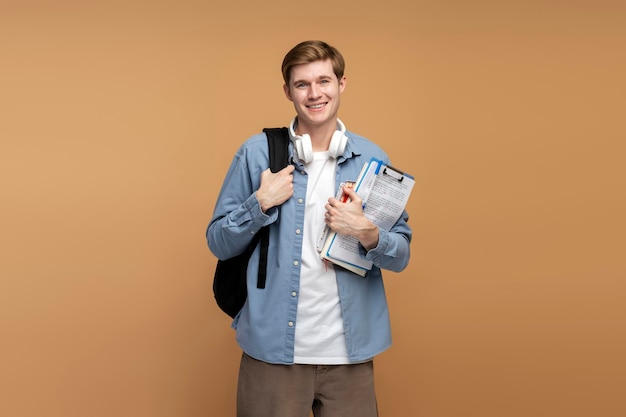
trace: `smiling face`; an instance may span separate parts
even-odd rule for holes
[[[331,61],[327,59],[294,66],[291,70],[290,83],[284,85],[284,90],[288,99],[293,102],[298,118],[297,134],[302,134],[321,129],[335,129],[338,109],[340,104],[340,96],[346,85],[345,75],[338,79],[334,72]]]

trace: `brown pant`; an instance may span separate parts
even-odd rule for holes
[[[373,361],[352,365],[334,365],[330,366],[308,365],[274,365],[257,360],[244,353],[241,360],[239,375],[237,399],[237,417],[309,417],[312,410],[315,417],[378,417],[374,386]]]

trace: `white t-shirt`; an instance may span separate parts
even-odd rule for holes
[[[331,264],[322,261],[316,247],[325,225],[324,221],[325,207],[328,198],[336,194],[335,183],[336,159],[330,157],[327,152],[314,152],[314,160],[305,166],[309,176],[307,188],[300,285],[295,336],[295,363],[333,365],[350,363],[348,356],[343,322],[335,272]]]

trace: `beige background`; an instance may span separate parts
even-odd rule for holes
[[[189,417],[234,415],[234,399],[239,352],[228,319],[214,305],[210,286],[215,260],[206,247],[204,233],[225,171],[239,143],[264,127],[286,125],[294,111],[283,95],[279,64],[287,50],[303,39],[321,38],[338,47],[346,56],[348,84],[340,115],[349,128],[385,146],[394,164],[415,175],[416,186],[408,206],[414,234],[412,263],[402,274],[386,273],[395,345],[377,359],[377,383],[381,416],[457,417],[626,416],[625,210],[625,7],[617,1],[512,1],[410,0],[333,2],[237,1],[3,1],[0,5],[0,351],[0,415],[10,417]]]

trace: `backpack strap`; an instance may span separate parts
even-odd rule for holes
[[[275,173],[286,167],[289,162],[289,157],[288,146],[290,141],[288,128],[283,127],[281,128],[266,128],[262,130],[266,133],[268,142],[270,171]],[[257,288],[264,289],[266,285],[266,280],[267,264],[269,241],[269,226],[261,228],[257,234],[260,235],[260,254],[258,275],[257,282]]]
[[[275,173],[286,167],[289,163],[288,158],[289,158],[288,147],[290,139],[287,127],[280,128],[266,128],[262,130],[266,133],[268,141],[270,170]]]

